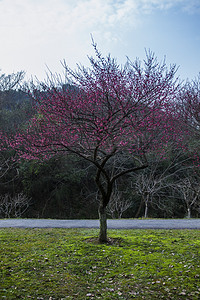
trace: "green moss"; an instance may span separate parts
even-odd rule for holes
[[[108,235],[112,238],[110,243],[101,245],[95,242],[98,230],[80,229],[0,229],[0,299],[131,299],[200,299],[200,235],[198,230],[110,230]]]

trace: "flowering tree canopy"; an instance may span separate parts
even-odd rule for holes
[[[169,140],[181,141],[177,119],[173,109],[174,100],[179,88],[178,82],[175,77],[176,69],[175,64],[168,69],[165,62],[159,63],[152,52],[146,53],[146,59],[143,64],[138,59],[132,63],[129,59],[124,67],[119,66],[116,61],[109,54],[105,59],[94,45],[96,57],[90,59],[90,69],[79,66],[77,71],[70,70],[64,62],[67,82],[59,84],[52,80],[48,84],[40,83],[40,89],[33,88],[31,92],[35,102],[36,113],[23,132],[18,133],[11,145],[18,151],[20,156],[26,159],[47,159],[54,154],[73,153],[91,162],[96,168],[96,176],[95,180],[101,197],[99,210],[100,220],[100,241],[106,241],[106,224],[105,209],[110,199],[114,182],[122,175],[147,167],[146,152],[155,150],[161,153]]]
[[[190,133],[192,133],[198,136],[200,135],[200,72],[198,76],[194,81],[190,82],[187,82],[185,86],[181,91],[179,99],[179,104],[181,104],[181,108],[182,120],[187,124],[190,129]]]
[[[194,80],[190,82],[188,81],[183,87],[180,91],[179,95],[177,99],[177,111],[179,111],[180,121],[181,121],[187,136],[189,146],[193,156],[195,165],[198,169],[200,166],[200,143],[199,145],[200,137],[200,73]]]

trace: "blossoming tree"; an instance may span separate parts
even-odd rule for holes
[[[100,227],[99,242],[107,242],[107,229],[106,208],[111,197],[114,183],[123,175],[143,169],[147,166],[146,152],[154,150],[162,152],[168,141],[178,137],[178,131],[177,120],[173,111],[173,102],[178,89],[178,84],[175,77],[176,69],[175,64],[168,69],[165,62],[159,63],[153,53],[147,52],[146,59],[143,64],[137,59],[132,63],[129,59],[124,67],[119,66],[116,61],[109,54],[105,59],[94,45],[96,58],[89,58],[90,68],[79,66],[77,71],[70,70],[65,63],[63,64],[66,72],[67,84],[60,83],[50,80],[50,84],[44,83],[40,84],[40,89],[31,89],[32,96],[35,100],[37,113],[30,121],[25,131],[17,134],[12,144],[20,156],[26,159],[48,159],[51,155],[73,153],[90,162],[96,169],[95,181],[97,186],[100,199],[99,209]]]
[[[177,99],[177,111],[179,111],[180,119],[185,130],[186,134],[185,138],[187,139],[187,143],[194,158],[195,167],[200,168],[200,142],[199,144],[200,138],[200,72],[197,77],[192,81],[187,81],[186,83],[180,91],[179,95]]]
[[[182,120],[188,126],[190,130],[190,134],[191,134],[199,139],[200,133],[200,72],[196,79],[191,82],[186,82],[185,86],[184,87],[181,91],[179,97],[179,101],[178,103],[180,108],[179,108],[181,112]]]

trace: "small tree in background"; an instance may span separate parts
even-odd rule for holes
[[[24,132],[18,133],[10,145],[17,150],[20,157],[27,159],[48,159],[51,155],[73,153],[83,158],[92,164],[96,169],[95,180],[100,197],[99,211],[100,225],[99,242],[107,242],[107,229],[106,208],[111,198],[114,185],[118,178],[126,174],[140,170],[147,167],[146,153],[153,150],[158,152],[162,152],[169,140],[176,139],[179,143],[181,139],[179,132],[178,121],[173,109],[173,102],[179,87],[175,78],[176,69],[175,64],[168,69],[165,62],[159,63],[152,52],[146,53],[146,59],[143,65],[138,59],[134,62],[128,61],[124,67],[120,67],[115,60],[108,56],[104,58],[93,43],[96,58],[89,58],[90,68],[79,66],[77,71],[70,70],[64,62],[67,82],[58,82],[54,76],[48,83],[42,83],[37,87],[33,85],[31,90],[32,96],[35,100],[37,113],[32,119]]]
[[[121,219],[124,212],[130,208],[133,204],[133,203],[130,197],[127,197],[127,193],[124,191],[120,191],[117,185],[118,184],[115,184],[112,192],[110,200],[107,206],[107,214],[111,216],[114,220],[116,218]]]
[[[192,175],[188,173],[187,176],[178,182],[174,183],[173,187],[176,189],[182,200],[186,209],[186,212],[187,218],[191,218],[191,214],[192,210],[193,209],[198,211],[198,209],[200,206],[200,194],[199,175],[198,177],[197,173],[193,172],[193,175]]]
[[[25,213],[29,206],[31,201],[32,200],[22,193],[19,193],[18,195],[12,196],[8,194],[3,195],[5,196],[0,196],[0,216],[2,216],[6,218],[14,217],[16,218],[20,217]]]
[[[186,155],[182,148],[176,149],[175,145],[169,143],[165,151],[164,156],[160,155],[155,155],[152,153],[148,156],[148,160],[149,164],[147,168],[137,176],[137,178],[133,184],[134,190],[137,194],[141,196],[141,202],[137,214],[139,214],[143,206],[145,207],[144,212],[144,218],[148,218],[148,210],[150,206],[156,207],[162,210],[167,211],[167,205],[171,206],[170,205],[170,200],[166,200],[166,196],[169,197],[168,193],[173,187],[173,182],[177,181],[177,177],[189,170],[193,170],[194,166],[191,157]]]

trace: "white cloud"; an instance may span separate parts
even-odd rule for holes
[[[196,8],[199,3],[195,0],[188,1],[184,0],[121,0],[116,1],[110,0],[28,0],[2,0],[0,3],[0,35],[5,37],[7,33],[15,35],[18,38],[23,37],[27,35],[41,42],[41,39],[45,39],[46,35],[50,37],[56,34],[63,35],[68,34],[70,35],[89,30],[90,32],[95,31],[107,32],[116,26],[136,26],[140,21],[140,16],[144,14],[149,13],[156,9],[167,9],[180,3],[186,9],[190,10]]]
[[[63,58],[70,59],[72,62],[79,61],[79,57],[85,56],[90,52],[91,44],[90,34],[93,34],[95,40],[117,44],[123,39],[125,32],[131,28],[136,28],[141,25],[144,17],[157,9],[166,10],[174,6],[179,6],[190,11],[199,8],[199,0],[96,0],[0,0],[0,38],[1,42],[0,55],[0,68],[10,68],[10,73],[13,66],[19,69],[23,68],[34,74],[39,68],[43,70],[45,62],[50,66],[56,67]]]
[[[107,25],[113,25],[117,22],[132,21],[131,16],[146,12],[155,9],[168,9],[173,6],[180,5],[189,9],[200,7],[199,0],[122,0],[67,0],[15,0],[17,1],[9,0],[0,0],[0,14],[1,16],[0,23],[10,27],[14,24],[17,26],[28,26],[29,29],[33,23],[38,26],[42,26],[42,30],[57,30],[62,24],[69,29],[73,27],[76,28],[81,24],[85,26],[89,26],[97,24]]]
[[[48,65],[53,64],[54,60],[60,61],[65,57],[72,57],[72,59],[77,60],[81,53],[86,56],[91,43],[90,34],[92,34],[100,40],[107,40],[115,42],[120,41],[119,29],[122,25],[124,29],[129,23],[133,25],[134,21],[133,15],[137,8],[135,2],[130,0],[123,1],[103,0],[14,0],[2,0],[0,3],[0,35],[1,43],[5,46],[0,48],[0,68],[5,66],[5,62],[9,66],[16,65],[23,68],[23,64],[30,64],[24,69],[32,69],[35,73],[34,61],[41,62],[43,70],[45,62]]]
[[[183,10],[190,14],[196,14],[198,13],[199,15],[200,11],[200,1],[198,0],[191,0],[189,1],[184,1],[184,3]]]
[[[63,32],[64,33],[76,33],[74,32],[90,29],[104,29],[111,26],[112,27],[120,23],[120,22],[125,23],[131,22],[133,25],[133,20],[132,16],[137,13],[138,1],[130,0],[121,1],[101,0],[75,0],[71,1],[57,0],[42,0],[38,1],[32,0],[2,0],[0,3],[0,24],[1,34],[3,33],[2,29],[17,33],[18,37],[22,34],[26,33],[30,36],[35,37],[44,36],[44,34],[51,34]]]

